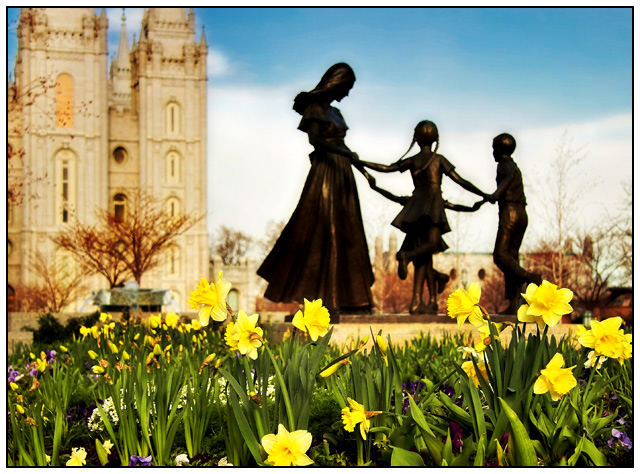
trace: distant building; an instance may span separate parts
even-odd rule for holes
[[[46,177],[43,182],[27,183],[25,195],[39,195],[8,211],[8,296],[14,295],[14,286],[35,281],[25,264],[28,255],[36,249],[51,256],[58,252],[50,239],[69,221],[72,209],[81,222],[94,223],[97,208],[110,208],[117,215],[125,211],[129,198],[139,188],[164,201],[168,212],[185,211],[206,214],[206,158],[207,104],[206,65],[207,47],[203,34],[199,41],[195,40],[193,8],[145,8],[139,35],[130,48],[123,15],[118,53],[108,66],[107,53],[107,19],[104,9],[98,15],[93,8],[22,8],[17,29],[18,45],[14,78],[8,90],[26,91],[42,79],[54,82],[54,86],[28,104],[29,98],[24,94],[10,116],[10,123],[22,125],[10,128],[9,144],[24,151],[21,165],[14,170],[19,176],[23,171]],[[177,239],[177,248],[166,255],[164,264],[142,276],[142,288],[172,289],[173,296],[183,310],[187,309],[188,292],[195,288],[200,278],[209,274],[208,239],[205,219]],[[102,276],[91,276],[86,279],[91,290],[104,289],[108,283]],[[70,255],[66,255],[71,271],[77,271]]]

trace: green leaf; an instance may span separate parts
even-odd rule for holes
[[[108,462],[108,455],[102,444],[99,439],[95,438],[95,448],[102,466],[106,465]]]
[[[391,458],[391,466],[395,467],[406,466],[425,466],[421,456],[417,453],[393,446],[391,446],[393,451]]]
[[[537,466],[537,459],[534,448],[524,426],[516,414],[502,398],[499,399],[503,410],[506,414],[510,424],[516,453],[516,461],[519,466]]]
[[[479,437],[477,446],[476,455],[474,459],[474,466],[484,466],[485,461],[486,433],[484,433]]]

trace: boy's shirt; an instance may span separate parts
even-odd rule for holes
[[[513,159],[509,157],[498,163],[497,168],[497,174],[496,178],[497,186],[499,187],[502,181],[512,176],[514,177],[512,181],[508,187],[498,200],[498,204],[511,203],[526,205],[526,201],[521,173]]]

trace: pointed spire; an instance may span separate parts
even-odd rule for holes
[[[202,27],[202,31],[200,43],[201,45],[206,46],[205,28],[205,26],[203,23]]]
[[[105,18],[106,20],[106,12],[104,6],[101,10],[100,16],[101,18]]]
[[[121,18],[122,19],[120,40],[116,62],[116,67],[119,69],[128,69],[130,65],[129,62],[129,48],[126,30],[126,17],[124,11],[126,9],[122,8],[123,12]]]

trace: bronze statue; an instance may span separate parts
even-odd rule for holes
[[[494,262],[504,274],[505,282],[505,297],[510,304],[499,314],[516,314],[518,295],[525,283],[541,284],[541,275],[527,271],[519,265],[519,251],[528,222],[528,218],[525,207],[526,201],[521,172],[511,156],[516,147],[516,140],[511,134],[503,133],[493,138],[493,157],[498,164],[496,177],[497,187],[495,192],[483,199],[492,203],[498,202],[499,208],[499,217],[498,230],[493,254]]]
[[[324,306],[335,310],[369,312],[372,305],[371,287],[374,280],[361,214],[357,189],[351,165],[353,160],[359,169],[358,156],[345,145],[344,139],[348,128],[339,110],[330,104],[334,101],[339,101],[348,95],[355,82],[355,75],[349,64],[339,63],[328,69],[316,87],[311,92],[302,92],[295,97],[293,109],[302,116],[298,129],[306,133],[314,150],[310,155],[311,167],[297,206],[270,253],[256,272],[269,282],[264,297],[276,302],[303,302],[304,297],[309,300],[322,298]]]
[[[405,240],[396,256],[398,263],[398,274],[401,279],[406,279],[408,262],[413,261],[415,270],[412,300],[410,306],[410,314],[437,313],[436,288],[441,293],[450,277],[434,269],[432,263],[433,254],[444,251],[448,247],[442,238],[443,234],[451,231],[444,211],[445,207],[459,211],[471,212],[477,210],[483,201],[478,202],[472,207],[450,204],[443,200],[441,192],[442,175],[446,175],[463,188],[484,198],[489,196],[454,171],[454,166],[443,156],[437,153],[439,137],[436,125],[430,121],[422,121],[416,127],[412,142],[406,153],[396,163],[385,165],[362,161],[358,162],[364,166],[380,172],[410,171],[415,187],[412,196],[407,198],[399,198],[377,187],[374,180],[369,180],[372,187],[387,197],[405,206],[391,224],[406,233]],[[421,149],[419,153],[411,157],[403,159],[417,141]],[[429,292],[429,303],[425,304],[423,298],[425,278]]]

